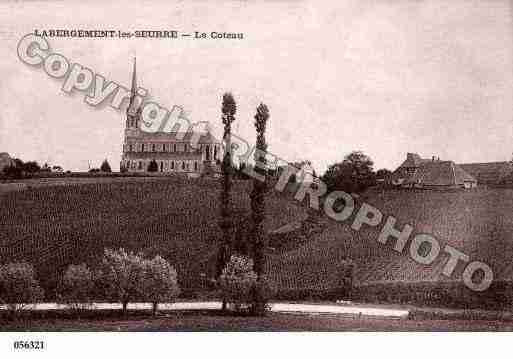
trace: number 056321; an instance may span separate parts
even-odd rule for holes
[[[45,349],[45,345],[43,341],[14,341],[13,346],[15,350],[41,350]]]

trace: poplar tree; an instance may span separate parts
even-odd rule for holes
[[[265,138],[265,132],[269,114],[268,107],[264,104],[260,104],[257,109],[254,124],[257,132],[256,143],[256,148],[254,156],[255,162],[255,166],[254,171],[258,174],[253,180],[253,189],[251,195],[252,222],[253,224],[253,248],[254,270],[259,279],[263,275],[265,264],[265,257],[266,237],[264,228],[265,210],[265,196],[267,188],[267,169],[266,158],[267,144]]]
[[[223,140],[225,144],[225,148],[223,160],[221,165],[222,177],[222,184],[220,200],[221,204],[221,216],[219,224],[222,231],[222,242],[219,249],[216,272],[218,278],[220,276],[231,255],[233,231],[231,190],[232,186],[232,177],[231,130],[231,124],[235,121],[236,105],[235,101],[231,93],[224,93],[222,103],[222,121],[224,128]],[[226,303],[223,299],[223,310],[226,309]]]

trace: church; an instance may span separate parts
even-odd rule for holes
[[[127,109],[123,148],[120,168],[127,172],[147,172],[151,170],[162,173],[187,175],[189,177],[198,177],[202,175],[210,175],[217,176],[220,172],[220,162],[222,158],[222,153],[221,143],[214,138],[209,131],[197,135],[193,131],[181,132],[157,132],[153,133],[142,131],[140,127],[141,121],[141,107],[136,100],[137,87],[136,62],[134,58],[134,64],[132,76],[131,93],[129,105]],[[192,144],[192,138],[196,143],[194,147]],[[151,162],[157,162],[151,167]]]

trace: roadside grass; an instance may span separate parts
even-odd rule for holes
[[[50,316],[30,319],[23,319],[12,321],[0,321],[0,331],[78,331],[83,332],[112,331],[210,331],[214,332],[225,331],[251,332],[260,331],[310,331],[368,331],[372,332],[381,331],[513,331],[513,323],[499,320],[441,320],[437,319],[429,320],[414,319],[397,320],[370,318],[349,318],[337,316],[276,313],[271,313],[264,317],[242,317],[226,316],[219,312],[206,311],[183,311],[163,314],[153,317],[146,313],[131,313],[126,317],[114,316],[108,317],[84,318],[62,318]]]

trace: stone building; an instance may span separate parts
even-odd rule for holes
[[[136,102],[137,85],[136,64],[135,59],[132,77],[131,97],[127,112],[122,157],[120,167],[129,172],[147,172],[152,161],[157,163],[157,172],[172,174],[182,173],[192,177],[197,177],[203,174],[217,175],[220,171],[220,161],[222,157],[222,148],[220,142],[213,137],[210,132],[198,133],[192,131],[182,132],[158,132],[152,133],[141,130],[141,108]]]

